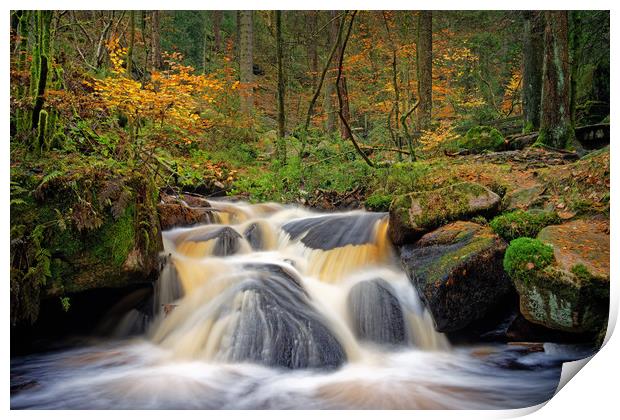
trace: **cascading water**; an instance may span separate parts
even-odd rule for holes
[[[398,265],[387,237],[387,215],[360,211],[320,215],[301,208],[276,205],[214,202],[216,223],[164,232],[164,244],[167,261],[156,286],[153,301],[155,316],[151,318],[136,309],[128,312],[117,327],[117,336],[134,336],[76,349],[12,360],[12,382],[31,380],[35,385],[12,395],[12,408],[445,408],[508,408],[529,406],[547,400],[553,393],[559,379],[562,358],[546,352],[530,354],[515,346],[498,345],[481,348],[451,347],[445,336],[434,330],[433,323],[402,269]]]

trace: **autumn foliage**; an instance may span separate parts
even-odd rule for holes
[[[182,64],[182,55],[178,52],[165,54],[164,62],[166,66],[165,70],[151,72],[149,80],[144,82],[131,78],[126,69],[127,48],[120,47],[118,37],[108,43],[109,55],[112,66],[110,75],[104,78],[86,82],[93,86],[95,102],[100,108],[123,114],[128,120],[129,125],[136,133],[140,128],[149,123],[156,127],[162,128],[166,126],[180,129],[190,134],[199,134],[228,118],[217,105],[222,96],[229,95],[237,89],[238,82],[216,77],[212,75],[198,74],[192,66]]]

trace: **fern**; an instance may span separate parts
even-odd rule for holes
[[[59,177],[64,173],[62,171],[54,170],[45,176],[42,180],[38,187],[38,188],[42,188],[45,185]]]

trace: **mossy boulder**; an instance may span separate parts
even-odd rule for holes
[[[34,322],[37,318],[41,299],[62,296],[97,288],[123,287],[132,283],[147,282],[155,277],[159,267],[159,253],[162,249],[160,227],[156,209],[159,193],[152,180],[139,173],[109,169],[80,167],[79,170],[58,171],[46,174],[22,170],[12,171],[12,183],[19,186],[18,198],[12,200],[11,217],[11,322]]]
[[[562,220],[554,211],[531,210],[525,211],[521,210],[517,210],[512,212],[502,214],[494,218],[490,223],[491,228],[504,239],[508,241],[521,237],[526,237],[533,238],[546,226],[558,223]]]
[[[488,126],[476,126],[478,127],[473,127],[467,131],[466,135],[457,142],[457,146],[461,149],[471,150],[472,152],[495,151],[503,150],[508,146],[502,134],[495,128]]]
[[[519,187],[508,193],[504,197],[502,207],[507,210],[526,210],[530,208],[538,207],[543,204],[544,200],[543,194],[545,193],[546,187],[540,184],[536,184],[529,186],[525,186]]]
[[[500,203],[500,197],[484,186],[476,183],[464,182],[431,191],[415,192],[395,197],[390,206],[389,235],[394,244],[399,245],[413,242],[428,232],[447,223],[458,220],[466,220],[478,215],[489,217],[496,213]]]
[[[528,321],[553,329],[574,333],[588,333],[595,334],[605,327],[608,318],[609,306],[609,236],[601,225],[595,221],[578,220],[567,224],[546,227],[538,234],[537,239],[525,238],[516,239],[511,242],[504,259],[504,267],[514,283],[520,298],[520,311]]]
[[[513,289],[502,267],[502,260],[507,244],[488,227],[469,222],[459,221],[442,227],[425,235],[413,245],[404,245],[399,248],[401,261],[410,278],[433,317],[437,331],[444,332],[457,331],[484,317]]]

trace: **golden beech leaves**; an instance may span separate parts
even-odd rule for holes
[[[162,126],[166,124],[194,132],[201,131],[209,128],[214,124],[211,119],[203,118],[203,113],[212,115],[215,111],[212,106],[223,92],[237,89],[238,83],[229,83],[208,75],[196,74],[193,67],[181,64],[182,56],[176,52],[165,55],[166,70],[152,72],[148,82],[141,82],[130,78],[124,65],[127,49],[119,46],[118,37],[108,43],[109,54],[112,65],[112,76],[93,81],[94,93],[103,108],[115,110],[126,115],[130,123],[134,124],[140,119],[147,119]]]

